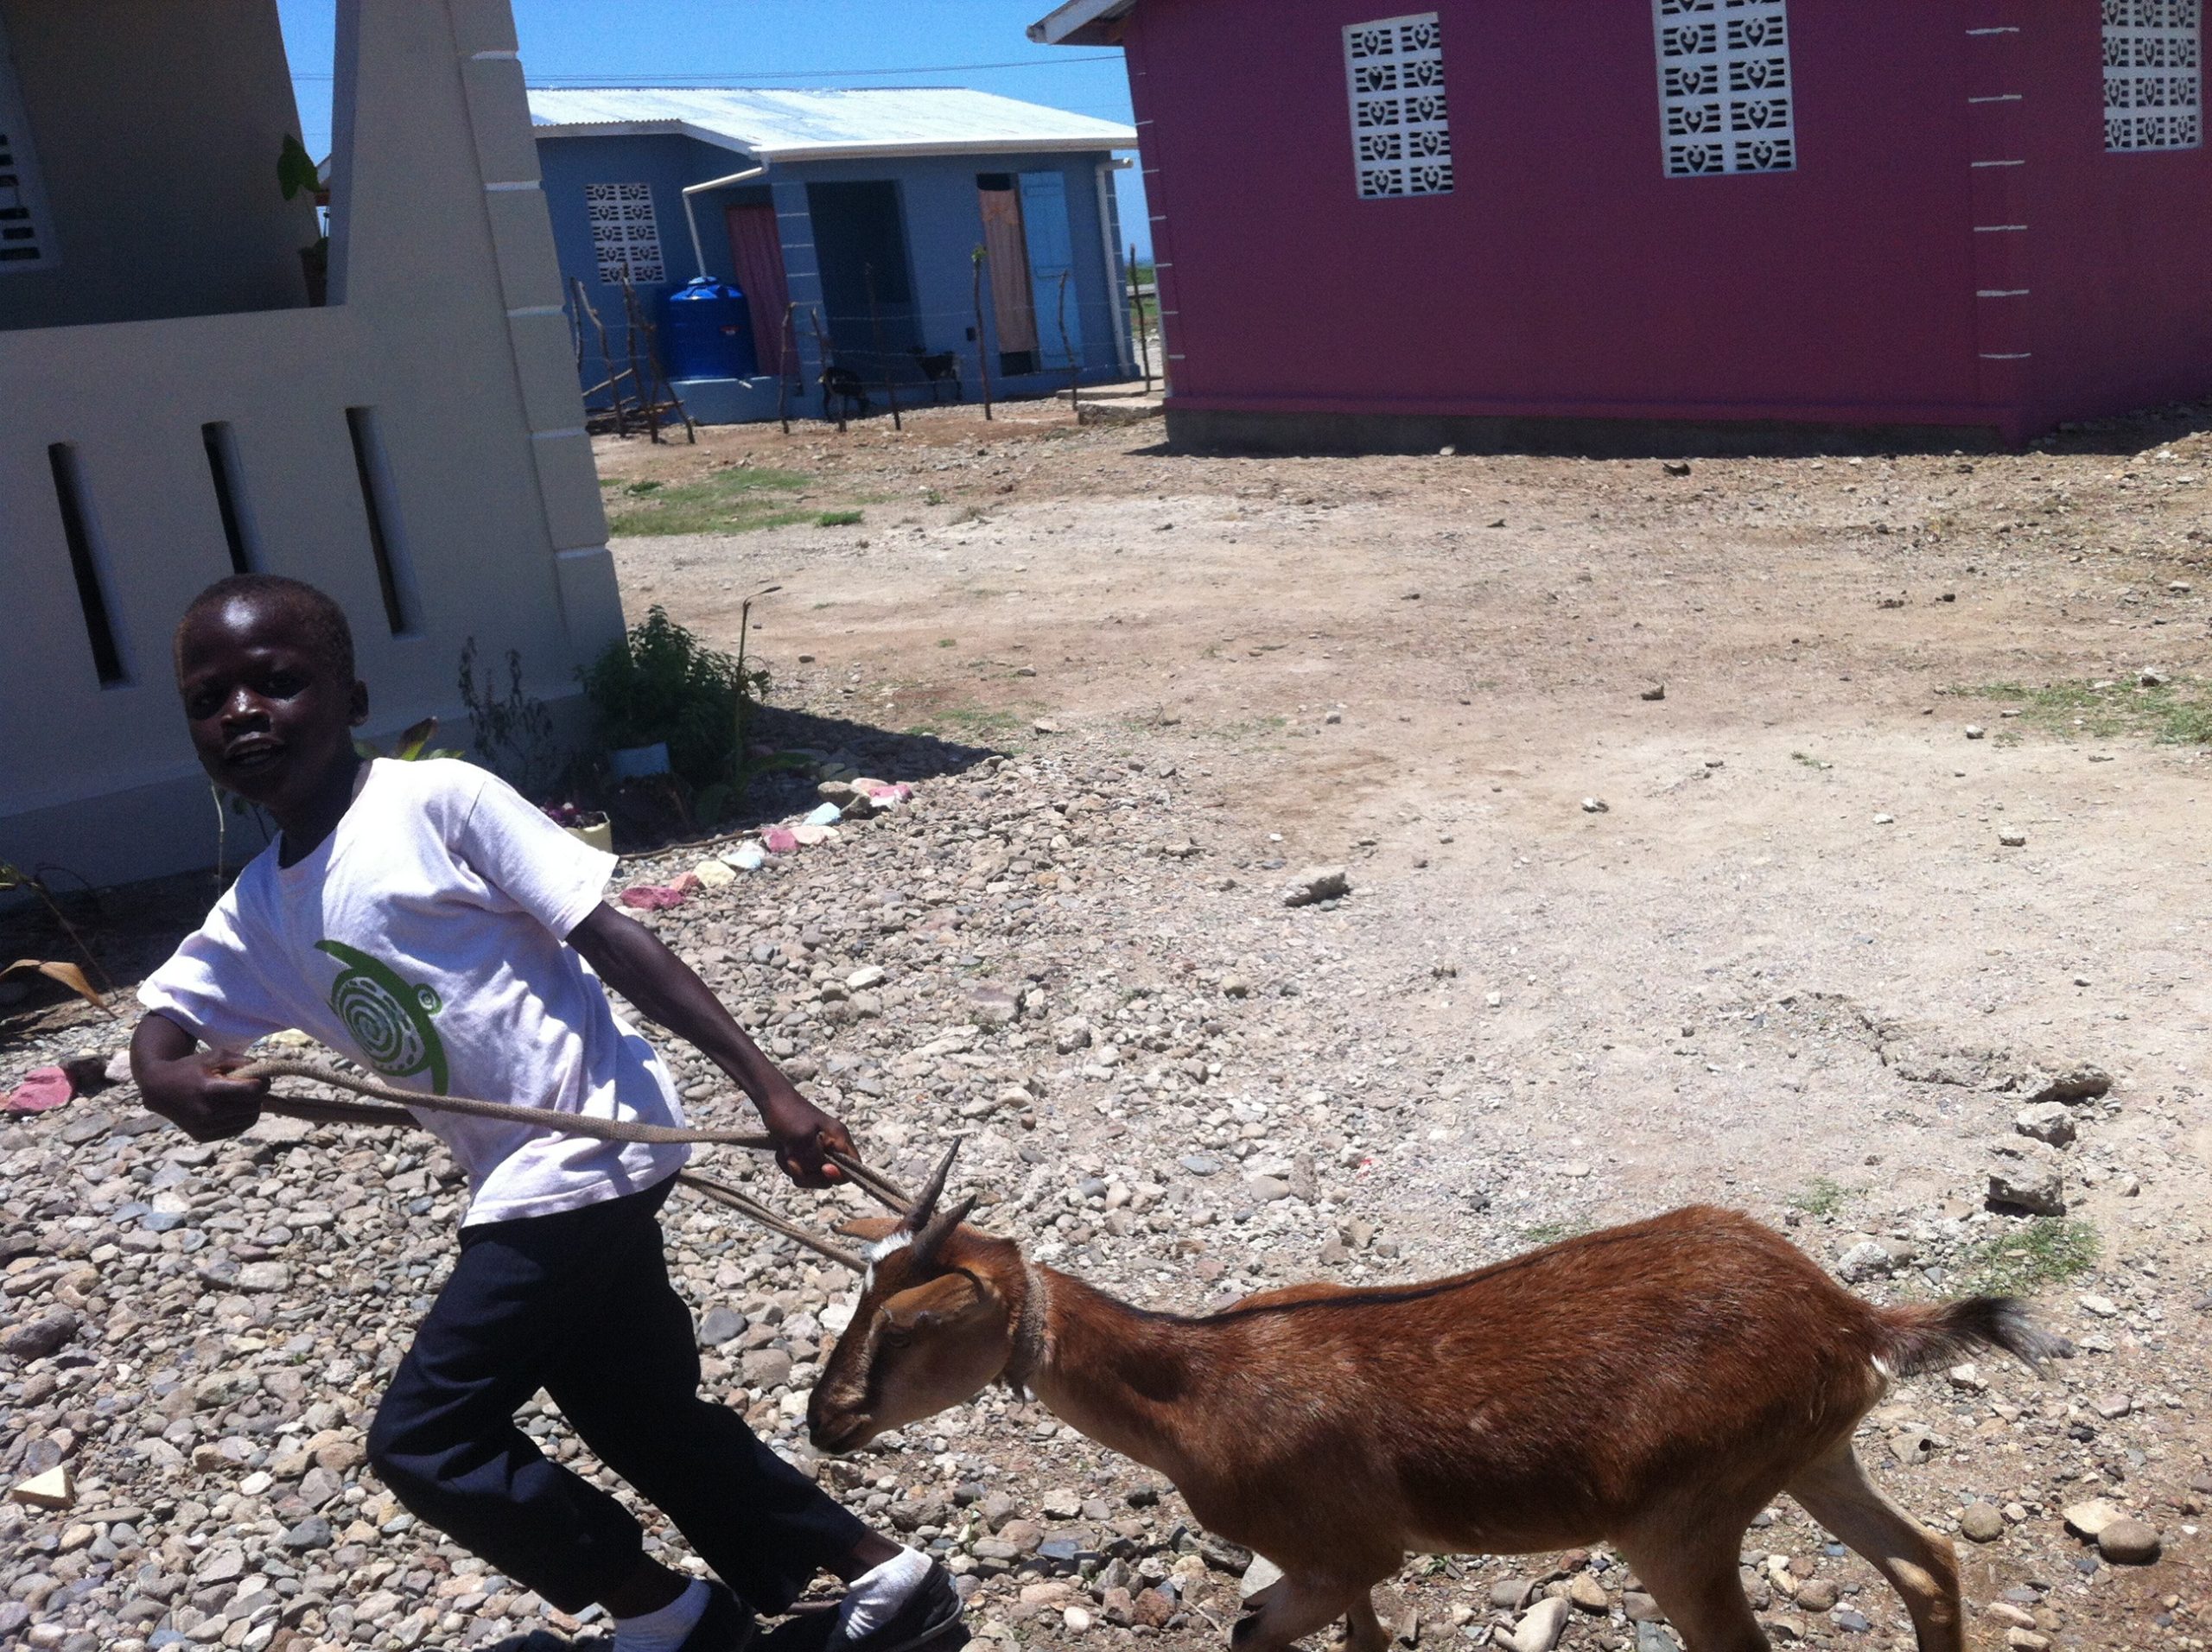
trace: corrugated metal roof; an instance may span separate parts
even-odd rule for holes
[[[1066,0],[1049,15],[1027,29],[1028,38],[1039,43],[1058,45],[1120,45],[1122,24],[1134,8],[1135,0]]]
[[[968,88],[801,89],[696,88],[532,89],[527,96],[538,136],[679,132],[772,162],[909,155],[1102,150],[1136,147],[1136,133],[1126,126]]]

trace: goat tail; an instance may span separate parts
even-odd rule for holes
[[[2027,1304],[2010,1296],[1977,1296],[1931,1306],[1908,1306],[1875,1309],[1883,1344],[1880,1354],[1883,1363],[1898,1376],[1910,1376],[1953,1364],[1980,1347],[1994,1347],[2007,1351],[2040,1375],[2046,1359],[2071,1357],[2075,1349],[2066,1338],[2038,1328],[2031,1318]]]

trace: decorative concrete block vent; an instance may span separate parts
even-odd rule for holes
[[[2201,98],[2202,0],[2102,0],[2102,30],[2107,149],[2117,152],[2197,148],[2202,142]]]
[[[1432,12],[1348,26],[1344,33],[1358,194],[1366,200],[1445,194],[1452,189],[1452,165],[1440,26],[1438,14]]]
[[[616,283],[626,275],[632,285],[659,284],[667,279],[651,186],[641,183],[600,183],[585,186],[585,196],[601,281]]]
[[[1654,0],[1656,41],[1661,93],[1663,163],[1668,175],[1675,177],[1795,170],[1796,162],[1785,0]]]

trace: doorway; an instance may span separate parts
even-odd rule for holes
[[[869,382],[881,382],[893,363],[908,365],[911,353],[919,343],[903,221],[896,184],[887,182],[810,183],[808,197],[826,313],[825,323],[836,363],[858,372]]]
[[[1039,340],[1021,195],[1013,174],[979,174],[977,182],[997,339],[1000,373],[1009,376],[1036,372]]]
[[[791,347],[785,327],[788,293],[777,213],[772,202],[732,204],[725,209],[726,227],[737,285],[746,295],[758,369],[764,375],[778,374],[787,362],[791,372],[797,372],[797,352]]]

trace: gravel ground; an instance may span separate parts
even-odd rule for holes
[[[892,1173],[912,1179],[954,1134],[982,1224],[1141,1304],[1193,1312],[1286,1280],[1427,1278],[1697,1198],[1750,1210],[1880,1300],[2018,1283],[2081,1351],[2044,1379],[1995,1362],[1898,1387],[1861,1440],[1879,1481],[1923,1521],[1960,1537],[1975,1647],[2205,1645],[2206,1110],[2188,1071],[2204,1005],[2189,942],[2204,882],[2194,759],[2127,726],[2092,748],[1937,687],[2132,668],[2149,646],[2110,637],[2113,588],[2184,603],[2187,498],[2145,515],[2109,453],[1884,464],[1883,535],[1819,461],[1700,462],[1693,479],[1560,461],[1173,461],[1120,434],[1012,428],[971,453],[947,416],[902,447],[878,430],[797,453],[849,496],[937,492],[887,525],[625,543],[626,589],[710,631],[753,583],[787,586],[760,639],[821,777],[913,780],[911,804],[645,916]],[[47,1649],[490,1647],[594,1630],[560,1617],[410,1520],[361,1465],[361,1431],[448,1258],[461,1189],[429,1139],[269,1120],[240,1141],[197,1147],[141,1114],[127,1085],[0,1128],[0,1481],[73,1471],[69,1507],[0,1503],[0,1637]],[[1247,1557],[1192,1528],[1171,1486],[997,1394],[817,1471],[842,1497],[947,1557],[995,1642],[1219,1646]],[[708,1387],[803,1464],[804,1395],[853,1282],[716,1208],[679,1202],[667,1220],[673,1262],[698,1314]],[[1385,1616],[1409,1642],[1516,1647],[1565,1599],[1563,1649],[1670,1646],[1616,1558],[1603,1553],[1411,1563]],[[1777,1642],[1910,1647],[1897,1598],[1785,1501],[1746,1539],[1745,1583]],[[12,1012],[0,1077],[122,1042],[98,1015],[37,1000]],[[2060,476],[2101,549],[1986,550]],[[2160,1539],[2154,1564],[2107,1560],[2076,1528],[2139,1516]],[[688,1049],[669,1050],[699,1117],[741,1116]],[[1349,893],[1293,908],[1282,893],[1309,860],[1346,867]],[[2154,641],[2164,668],[2187,672],[2205,647],[2195,607]],[[755,1191],[822,1223],[844,1206],[734,1165]],[[729,462],[731,447],[614,455],[607,467]],[[2020,1178],[2013,1195],[2067,1206],[2042,1221],[1988,1202],[1993,1171]],[[1989,838],[2030,818],[2044,859],[2025,874]],[[597,1473],[546,1407],[527,1421],[561,1458]],[[706,858],[697,848],[626,867],[633,881],[671,879]],[[152,961],[174,914],[111,956],[119,974]],[[1792,516],[1747,581],[1738,538]],[[1967,563],[2005,572],[1966,603],[1942,600]],[[1685,479],[1695,496],[1625,508]]]

